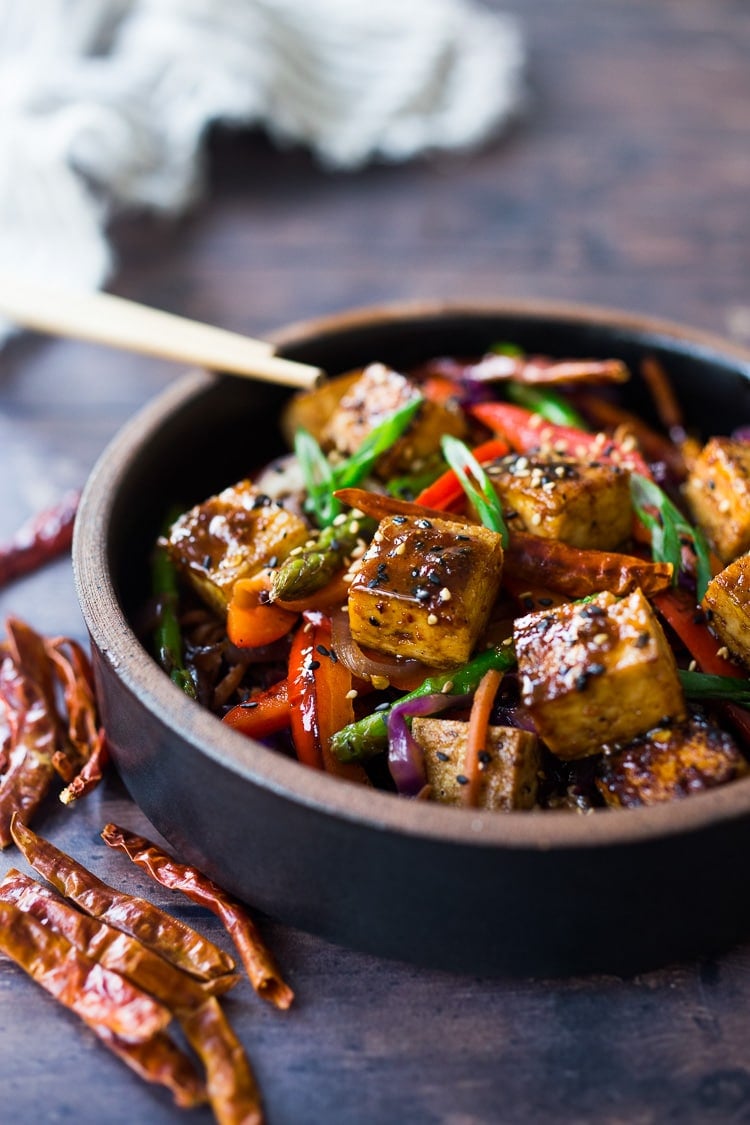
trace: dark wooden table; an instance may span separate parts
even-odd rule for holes
[[[743,0],[509,0],[498,5],[523,17],[531,53],[528,111],[507,138],[480,151],[333,176],[319,169],[303,151],[277,152],[261,133],[218,134],[211,142],[209,202],[179,224],[130,215],[115,222],[113,234],[121,265],[112,288],[122,295],[259,336],[280,323],[364,303],[431,297],[542,297],[607,304],[664,316],[746,340],[750,337],[750,11]],[[285,1016],[266,1009],[244,984],[226,1006],[255,1064],[272,1125],[389,1123],[741,1121],[750,1119],[750,948],[738,948],[719,959],[662,967],[638,978],[590,977],[561,981],[492,981],[428,972],[357,955],[269,920],[263,926],[297,992],[298,1002]],[[171,366],[87,346],[26,337],[0,352],[0,538],[67,487],[80,484],[118,426],[176,374]],[[96,1043],[92,1035],[7,962],[0,963],[0,1120],[170,1123],[180,1117],[167,1096],[141,1084]],[[71,812],[49,802],[37,827],[114,884],[147,893],[222,942],[213,919],[160,893],[99,842],[98,831],[110,818],[147,833],[150,827],[114,777]],[[0,612],[21,615],[42,631],[84,636],[68,563],[64,560],[1,593]],[[738,893],[745,893],[746,856],[737,856]],[[18,858],[6,853],[2,870]]]

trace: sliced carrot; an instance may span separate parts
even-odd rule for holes
[[[480,785],[481,781],[480,756],[486,747],[490,717],[495,697],[503,677],[503,672],[491,668],[482,677],[473,698],[469,719],[464,764],[464,774],[468,780],[462,791],[463,804],[474,807],[478,805]]]
[[[265,569],[248,578],[238,580],[234,585],[227,617],[227,633],[231,642],[239,648],[249,648],[260,647],[274,642],[289,633],[298,618],[298,614],[270,601],[271,581],[271,572]]]

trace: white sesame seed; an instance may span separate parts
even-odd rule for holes
[[[432,613],[427,616],[427,624],[432,626],[438,624],[438,617]]]
[[[290,556],[297,556],[303,553],[303,546],[297,546],[290,551]]]
[[[593,638],[593,642],[598,645],[602,645],[607,643],[608,637],[606,633],[597,633]]]
[[[370,676],[370,681],[373,687],[377,690],[386,690],[390,685],[389,679],[385,676],[375,674]]]
[[[453,691],[454,683],[452,680],[447,680],[444,684],[441,689],[441,694],[449,694]]]
[[[444,603],[450,601],[452,596],[451,591],[447,587],[443,587],[440,591],[438,597],[439,597],[439,601]]]
[[[691,660],[688,666],[688,671],[689,671],[693,672],[697,670],[697,663],[695,659],[694,659],[692,660]]]
[[[542,517],[540,513],[536,512],[531,515],[531,521],[530,521],[533,526],[539,526],[542,521]]]
[[[402,540],[395,548],[392,554],[396,556],[400,556],[404,554],[406,550],[406,545]]]
[[[355,689],[350,689],[346,694],[345,698],[352,700],[358,697],[358,691]]]
[[[718,510],[723,514],[728,513],[731,509],[731,503],[728,498],[724,498],[720,500],[718,506]]]
[[[723,646],[717,650],[717,656],[721,657],[724,659],[729,659],[729,652],[726,646]]]
[[[348,521],[349,517],[346,513],[339,513],[333,520],[333,527],[339,527]]]

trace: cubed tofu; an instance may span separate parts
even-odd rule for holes
[[[705,533],[716,553],[725,563],[750,550],[750,443],[738,441],[725,437],[714,437],[706,445],[692,467],[685,488],[685,496],[695,519]]]
[[[515,649],[518,660],[522,700],[534,719],[539,734],[555,754],[566,761],[597,753],[605,743],[628,741],[666,720],[678,721],[685,717],[685,705],[674,657],[662,629],[640,588],[620,600],[606,591],[585,604],[572,603],[517,619],[514,626]]]
[[[500,587],[503,556],[501,536],[487,528],[439,519],[423,519],[397,515],[383,519],[350,584],[348,610],[352,634],[358,643],[383,652],[416,658],[434,667],[451,667],[467,661],[487,621]]]
[[[419,392],[412,381],[382,364],[376,363],[368,366],[342,397],[324,432],[324,441],[346,457],[353,454],[373,429],[387,417],[419,396]],[[383,480],[398,473],[417,470],[439,451],[441,435],[446,434],[462,437],[467,429],[462,412],[454,406],[438,404],[425,399],[403,435],[377,462],[376,472]]]
[[[169,554],[178,569],[208,605],[221,615],[225,614],[236,580],[251,576],[263,568],[283,559],[295,548],[307,540],[310,533],[303,519],[272,501],[248,481],[241,481],[184,513],[171,527],[166,543]]]
[[[618,808],[626,808],[659,804],[680,799],[730,781],[747,773],[748,765],[731,736],[717,727],[702,715],[695,713],[682,723],[656,728],[613,753],[603,755],[597,769],[596,785],[608,806]]]
[[[580,461],[568,456],[542,451],[528,455],[512,454],[486,466],[486,470],[514,528],[546,538],[555,538],[578,548],[610,550],[622,545],[630,536],[633,515],[628,474],[617,464],[595,461]]]
[[[537,737],[529,732],[513,728],[489,726],[484,750],[480,758],[479,806],[491,810],[531,809],[535,804],[541,764]],[[466,783],[464,772],[468,722],[444,719],[414,718],[411,731],[424,753],[425,768],[432,799],[452,805],[461,804],[463,787]]]
[[[738,558],[712,579],[708,586],[702,602],[702,608],[706,611],[712,629],[731,653],[750,670],[750,552]]]

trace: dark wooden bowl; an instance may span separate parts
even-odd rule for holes
[[[93,646],[101,707],[117,767],[131,795],[180,856],[199,865],[225,887],[274,917],[347,945],[387,956],[469,972],[550,974],[589,970],[629,971],[682,955],[725,947],[750,932],[750,899],[738,875],[750,841],[750,778],[661,808],[580,815],[559,812],[492,814],[406,800],[332,779],[240,736],[179,692],[143,648],[132,626],[147,596],[147,557],[170,504],[189,505],[246,474],[282,449],[277,420],[285,392],[236,379],[194,373],[183,378],[142,411],[109,446],[90,477],[81,505],[73,549],[78,594]],[[409,306],[354,312],[286,329],[276,337],[286,355],[321,365],[332,374],[375,359],[402,367],[436,354],[477,354],[495,340],[512,340],[532,352],[563,356],[620,356],[635,372],[646,352],[660,358],[674,379],[690,424],[708,436],[750,420],[750,354],[713,338],[669,324],[604,310],[518,304],[489,307]],[[627,389],[632,406],[649,414],[647,397],[637,377]]]

